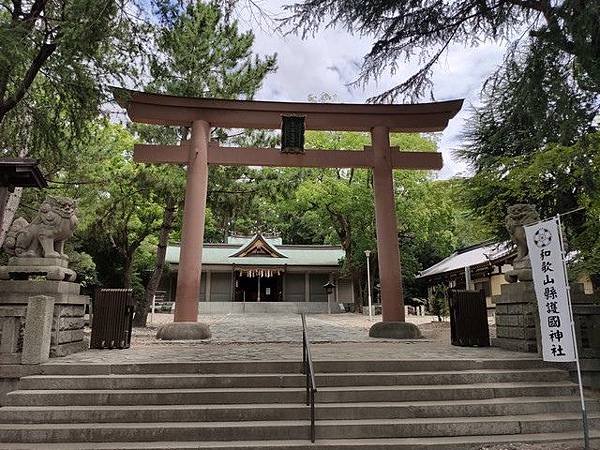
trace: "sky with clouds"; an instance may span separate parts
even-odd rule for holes
[[[357,77],[363,56],[369,51],[372,41],[369,37],[353,35],[343,29],[324,29],[314,36],[303,40],[299,36],[276,34],[270,25],[257,18],[256,12],[242,6],[237,12],[241,29],[252,29],[256,36],[254,50],[260,54],[278,53],[278,71],[268,76],[262,89],[255,98],[261,100],[306,101],[309,95],[324,93],[334,95],[339,102],[359,103],[399,83],[416,71],[418,64],[416,60],[402,62],[394,75],[386,73],[377,82],[373,81],[363,88],[350,88],[346,85]],[[469,104],[477,104],[482,84],[501,62],[505,47],[490,43],[476,48],[452,47],[436,67],[433,75],[435,100],[466,99],[464,108],[450,123],[439,139],[439,149],[443,153],[444,167],[439,174],[439,178],[449,178],[456,175],[468,175],[468,169],[463,162],[452,156],[452,150],[461,144],[460,138],[465,119],[468,115]],[[282,15],[282,5],[292,3],[288,0],[260,0],[256,2],[265,11],[276,17]]]

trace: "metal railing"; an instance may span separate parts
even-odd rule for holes
[[[310,419],[311,423],[310,432],[310,439],[313,444],[316,438],[315,419],[315,394],[317,391],[315,380],[314,366],[313,365],[310,349],[310,342],[307,333],[305,314],[301,313],[303,341],[303,358],[302,373],[306,375],[306,405],[310,407]]]

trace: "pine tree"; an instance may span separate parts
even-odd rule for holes
[[[150,71],[153,80],[145,87],[149,91],[182,96],[251,99],[261,86],[265,77],[276,69],[276,54],[262,58],[252,53],[254,38],[253,32],[240,32],[237,22],[229,21],[216,3],[191,2],[182,9],[175,8],[169,3],[159,4],[160,24],[156,31],[156,54],[151,58]],[[182,207],[185,177],[183,169],[176,167],[162,168],[166,183],[159,183],[164,187],[158,190],[165,205],[153,272],[148,283],[144,299],[138,299],[135,325],[145,327],[148,310],[161,278],[165,259],[165,250],[176,219],[176,211]],[[185,128],[169,129],[138,125],[134,128],[145,142],[163,143],[176,143],[181,139],[187,138],[189,130]],[[243,168],[219,168],[210,171],[210,185],[230,184],[242,174]],[[179,180],[179,188],[172,186],[173,180]],[[225,136],[225,132],[216,130],[221,137]],[[212,202],[209,196],[209,208]]]

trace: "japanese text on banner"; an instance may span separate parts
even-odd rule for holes
[[[556,218],[524,227],[531,262],[534,286],[538,305],[543,356],[543,361],[566,362],[575,361],[574,339],[572,333],[571,318],[567,280],[560,240],[559,227]]]

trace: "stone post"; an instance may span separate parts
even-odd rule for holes
[[[29,298],[27,306],[25,329],[21,364],[39,364],[48,360],[50,353],[51,336],[54,311],[54,298],[43,295],[37,295]]]

